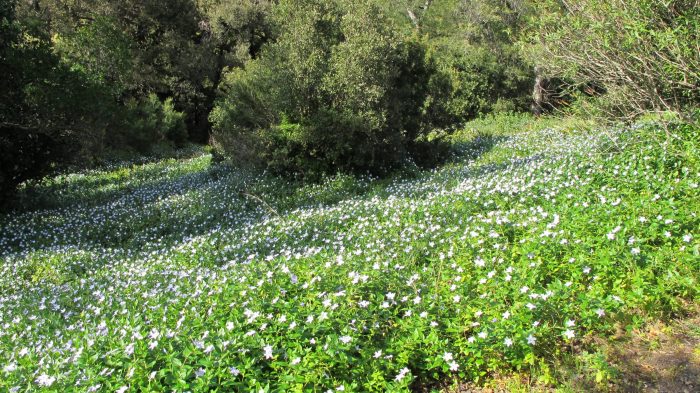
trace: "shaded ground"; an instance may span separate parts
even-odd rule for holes
[[[647,392],[656,393],[691,393],[700,392],[700,307],[689,317],[667,323],[657,322],[641,330],[635,330],[630,333],[623,332],[610,340],[597,339],[592,346],[598,346],[599,353],[604,353],[605,362],[609,372],[602,383],[596,381],[596,373],[577,356],[568,364],[557,366],[559,377],[558,388],[535,382],[537,375],[497,376],[490,379],[485,386],[469,383],[464,383],[443,388],[443,393],[494,393],[517,392],[602,392],[625,393]]]
[[[679,392],[688,393],[700,391],[700,317],[697,313],[694,318],[686,319],[669,324],[657,323],[651,326],[644,331],[633,333],[630,339],[623,343],[611,347],[611,363],[622,372],[618,379],[616,390],[623,392]]]

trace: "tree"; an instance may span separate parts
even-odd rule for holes
[[[211,44],[206,39],[202,24],[205,19],[194,0],[179,0],[164,2],[127,0],[118,2],[105,0],[36,0],[36,7],[27,4],[20,7],[21,19],[50,38],[62,61],[74,69],[79,70],[111,91],[119,102],[124,103],[133,100],[147,104],[148,96],[153,93],[163,101],[167,98],[172,98],[176,109],[185,113],[185,117],[192,139],[206,143],[209,125],[207,119],[214,95],[214,82],[217,71]]]
[[[0,70],[2,74],[0,104],[0,155],[2,162],[0,173],[0,200],[12,193],[17,185],[26,180],[44,175],[52,166],[76,160],[87,151],[99,149],[106,129],[117,121],[118,111],[112,98],[97,84],[88,79],[81,71],[72,69],[61,62],[52,50],[49,38],[33,25],[23,25],[17,18],[15,1],[1,0],[0,5],[0,37],[2,44],[0,51]]]
[[[281,1],[275,12],[276,28],[279,32],[278,39],[264,48],[260,57],[248,63],[244,70],[228,73],[222,86],[223,95],[212,114],[215,134],[231,154],[247,161],[253,159],[275,171],[312,178],[324,173],[338,171],[385,171],[403,162],[426,134],[443,119],[435,113],[445,94],[444,90],[428,88],[446,85],[438,83],[440,76],[421,41],[404,39],[391,21],[374,2],[353,2],[301,0]]]

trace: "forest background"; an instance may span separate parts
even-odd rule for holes
[[[210,144],[219,157],[305,181],[340,172],[383,174],[410,163],[432,166],[444,158],[449,134],[466,121],[496,112],[572,112],[599,119],[632,120],[650,112],[671,114],[692,122],[700,95],[700,8],[697,1],[645,1],[593,0],[576,1],[480,0],[325,1],[315,0],[122,0],[0,0],[0,187],[2,199],[9,199],[19,184],[63,168],[86,168],[125,154],[148,154],[191,143]]]

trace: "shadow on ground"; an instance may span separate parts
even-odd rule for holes
[[[657,323],[640,332],[634,332],[630,340],[619,346],[615,346],[611,354],[613,365],[620,370],[621,374],[618,384],[618,391],[625,392],[636,392],[685,393],[700,392],[700,314],[692,318],[674,322],[670,324]]]
[[[571,392],[620,393],[695,393],[700,392],[700,308],[696,307],[690,316],[670,322],[657,322],[642,329],[627,333],[623,331],[617,337],[609,339],[601,338],[595,340],[593,344],[597,343],[599,351],[605,353],[607,362],[617,371],[608,382],[596,383],[594,372],[572,364],[559,365],[560,377],[554,386],[536,382],[524,374],[497,376],[489,376],[487,386],[468,382],[448,385],[436,391],[443,393],[486,393],[537,392],[542,393]],[[421,393],[428,390],[414,390]]]

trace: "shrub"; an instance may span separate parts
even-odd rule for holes
[[[603,99],[597,101],[597,107],[606,114],[618,117],[634,118],[648,111],[668,111],[683,112],[700,103],[700,53],[697,47],[700,28],[700,4],[694,0],[678,0],[670,1],[648,0],[633,2],[622,2],[614,0],[586,0],[574,3],[546,2],[539,3],[539,24],[534,38],[540,49],[537,55],[548,74],[569,79],[575,89],[593,83],[606,93]]]
[[[166,138],[174,143],[178,146],[183,146],[187,142],[188,134],[185,122],[185,114],[181,112],[176,111],[174,105],[172,98],[168,98],[163,102],[162,111],[163,109],[162,129],[161,131]]]
[[[506,111],[526,111],[529,104],[532,85],[532,76],[524,61],[513,47],[503,45],[496,50],[482,44],[471,44],[450,39],[437,41],[433,44],[437,53],[438,64],[447,75],[454,89],[449,102],[448,112],[457,120],[469,120],[493,112]]]
[[[43,175],[49,167],[55,154],[53,150],[54,146],[49,137],[45,134],[16,125],[2,124],[0,128],[0,171],[0,205],[4,204],[7,198],[12,195],[16,187],[25,180]]]
[[[279,39],[265,48],[261,57],[249,63],[244,70],[235,70],[226,75],[221,91],[222,95],[210,118],[213,124],[215,137],[234,158],[267,167],[275,172],[314,178],[335,171],[382,172],[395,167],[409,157],[412,146],[435,126],[442,126],[449,122],[442,109],[450,86],[440,82],[440,73],[419,39],[403,39],[396,33],[390,20],[371,2],[349,3],[291,0],[282,2],[277,9]],[[438,142],[427,143],[422,139],[425,148]]]
[[[127,102],[128,120],[128,130],[126,131],[125,144],[143,152],[147,151],[155,143],[167,140],[180,145],[184,144],[187,138],[187,132],[184,120],[184,114],[175,110],[171,97],[162,102],[155,93],[151,93],[145,98],[139,101],[132,99]]]
[[[3,93],[0,97],[0,157],[0,199],[4,199],[13,193],[17,185],[27,180],[45,175],[50,168],[87,160],[102,149],[105,141],[106,130],[117,124],[119,111],[115,101],[102,86],[89,78],[81,71],[64,64],[53,51],[48,38],[32,31],[17,21],[14,1],[3,1],[0,5],[0,73],[0,87]]]

